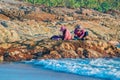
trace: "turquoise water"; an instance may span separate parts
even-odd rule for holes
[[[118,58],[110,59],[106,59],[101,58],[97,59],[69,59],[51,60],[36,60],[26,61],[15,63],[1,63],[0,66],[0,80],[120,80],[120,59]]]

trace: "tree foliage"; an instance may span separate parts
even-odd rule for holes
[[[120,10],[120,0],[24,0],[27,2],[31,2],[29,3],[36,4],[45,5],[49,7],[64,6],[62,7],[76,8],[83,7],[95,9],[102,12],[106,12],[107,10],[112,9]]]

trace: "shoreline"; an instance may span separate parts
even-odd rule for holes
[[[2,73],[0,73],[1,77],[1,80],[14,80],[12,79],[22,80],[20,79],[25,80],[27,79],[31,80],[35,79],[36,80],[41,80],[45,79],[43,80],[49,80],[47,79],[52,80],[67,80],[65,79],[70,80],[89,80],[87,79],[92,80],[106,80],[104,79],[96,78],[84,76],[77,75],[68,73],[54,71],[50,70],[46,70],[38,67],[39,68],[35,67],[32,67],[32,66],[19,63],[18,64],[10,63],[8,64],[0,64],[0,71],[2,71]],[[25,74],[27,75],[22,75]],[[8,74],[10,75],[7,75]]]

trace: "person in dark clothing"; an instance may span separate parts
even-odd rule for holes
[[[87,31],[83,28],[80,27],[80,25],[77,25],[74,31],[74,39],[77,40],[75,39],[79,40],[77,39],[82,40],[84,40],[85,37],[88,36],[88,31]]]

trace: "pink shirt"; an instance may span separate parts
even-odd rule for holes
[[[67,28],[66,31],[64,35],[64,40],[71,40],[72,38],[72,36],[69,30]]]

